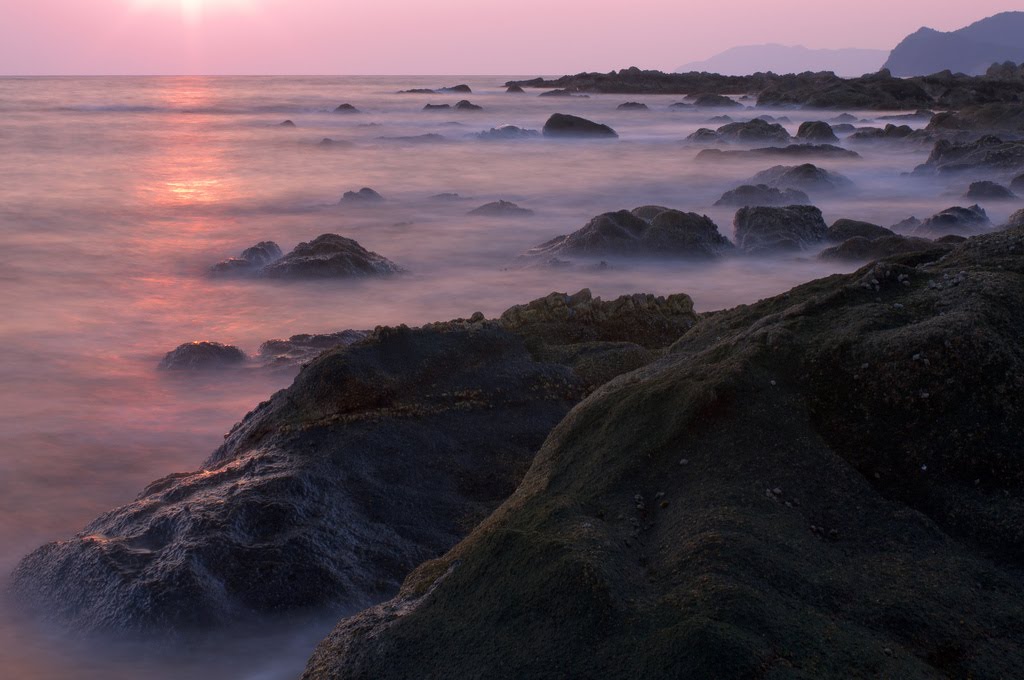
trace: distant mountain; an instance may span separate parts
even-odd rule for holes
[[[777,44],[764,44],[734,47],[703,61],[689,63],[680,67],[676,72],[685,73],[693,71],[718,73],[724,75],[748,75],[758,72],[773,72],[777,74],[800,73],[810,71],[833,71],[836,75],[850,77],[878,71],[888,54],[883,50],[851,48],[847,49],[810,49],[803,46],[788,46]]]
[[[1004,12],[951,32],[941,32],[928,28],[922,28],[904,39],[891,53],[885,65],[896,77],[928,75],[945,70],[973,75],[983,74],[990,65],[1007,61],[1024,62],[1024,12]]]

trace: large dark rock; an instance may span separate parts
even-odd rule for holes
[[[964,107],[954,111],[948,111],[937,114],[929,122],[927,130],[937,132],[954,132],[967,131],[975,133],[1024,133],[1024,106],[1020,102],[1014,103],[994,102],[988,104]]]
[[[334,109],[334,113],[345,113],[347,114],[360,113],[359,109],[352,105],[348,103],[343,103]]]
[[[432,112],[440,112],[449,111],[453,108],[448,104],[432,104],[428,103],[423,107],[423,111]]]
[[[802,191],[795,189],[780,189],[763,184],[756,185],[743,185],[735,189],[726,192],[714,205],[719,206],[732,206],[736,207],[751,206],[781,206],[799,204],[810,204],[810,198]]]
[[[261,344],[258,350],[259,358],[265,363],[272,366],[294,366],[309,362],[327,350],[342,346],[347,346],[365,339],[371,334],[367,331],[347,330],[326,334],[302,334],[294,335],[286,339],[274,339],[268,340]]]
[[[311,279],[379,277],[403,273],[403,269],[383,256],[367,250],[354,240],[334,234],[324,234],[309,242],[302,242],[289,253],[281,258],[263,267],[259,274],[264,277],[278,279]]]
[[[357,191],[346,191],[340,200],[341,204],[370,204],[383,202],[385,200],[383,196],[371,188],[365,187]]]
[[[710,130],[704,129],[699,130],[687,138],[690,142],[712,143],[716,142],[746,144],[760,144],[764,143],[787,144],[791,139],[790,135],[782,125],[757,118],[750,121],[728,123],[720,127],[712,134]]]
[[[521,207],[514,203],[508,201],[500,200],[482,205],[470,211],[468,215],[479,216],[504,217],[522,217],[534,215],[534,211]]]
[[[626,110],[647,111],[650,109],[646,104],[639,102],[626,102],[617,106],[617,110]]]
[[[999,170],[1006,171],[1016,171],[1024,167],[1024,141],[1006,141],[994,136],[986,136],[971,142],[956,142],[941,140],[936,143],[931,154],[926,162],[915,169],[915,174],[927,174],[955,172]]]
[[[812,164],[803,164],[798,166],[775,166],[758,173],[752,178],[751,183],[756,184],[764,184],[775,187],[796,188],[811,192],[831,192],[849,189],[853,185],[851,181],[842,175],[816,166]]]
[[[891,234],[872,238],[861,236],[854,236],[845,240],[838,245],[825,249],[818,256],[823,259],[865,261],[869,261],[902,254],[928,252],[935,250],[947,250],[952,247],[921,238]]]
[[[895,125],[890,123],[883,128],[877,128],[871,127],[858,129],[847,138],[850,142],[890,142],[894,140],[904,140],[913,136],[915,132],[912,128],[906,125]]]
[[[1006,187],[991,181],[979,181],[971,184],[963,197],[972,200],[1011,200],[1017,198],[1015,194]]]
[[[948,208],[924,220],[912,228],[911,234],[934,237],[950,234],[963,234],[972,235],[988,231],[992,225],[984,209],[977,205],[966,208],[956,206]]]
[[[196,341],[183,344],[166,354],[157,367],[162,370],[171,371],[193,371],[219,369],[236,366],[246,361],[246,354],[237,347],[209,341]]]
[[[1024,208],[1013,213],[1008,219],[1007,224],[1007,228],[1024,228]]]
[[[603,257],[610,256],[633,257],[675,257],[704,258],[715,257],[732,249],[732,244],[720,234],[716,225],[706,216],[655,206],[645,206],[632,210],[606,213],[593,218],[582,228],[568,235],[560,236],[529,251],[524,257],[530,259],[569,256]]]
[[[217,276],[250,275],[257,273],[261,267],[278,259],[283,255],[279,246],[274,241],[263,241],[244,250],[238,258],[230,258],[213,265],[210,270],[212,274]]]
[[[471,87],[463,83],[458,85],[441,88],[442,92],[458,93],[471,94],[472,92]]]
[[[895,235],[893,231],[884,227],[867,222],[848,219],[839,219],[829,227],[825,237],[830,242],[839,243],[855,237],[862,237],[870,240],[882,237]]]
[[[515,494],[452,551],[415,569],[394,599],[342,621],[314,652],[303,679],[392,680],[415,677],[674,679],[825,678],[1011,678],[1024,666],[1019,624],[1024,607],[1024,460],[1019,454],[1024,431],[1024,408],[1016,395],[1024,384],[1024,295],[1024,229],[972,239],[948,253],[916,254],[803,285],[783,295],[706,317],[676,343],[666,358],[605,385],[570,413],[548,438]]]
[[[525,93],[525,91],[521,86],[517,85],[509,85],[506,90],[507,93],[513,93],[517,94],[521,93]]]
[[[700,94],[694,98],[693,104],[698,107],[705,108],[721,108],[726,109],[739,108],[743,108],[742,104],[726,96],[714,93]]]
[[[697,159],[703,161],[741,160],[763,158],[776,158],[792,160],[799,159],[861,159],[861,155],[856,152],[833,145],[792,144],[787,146],[758,148],[745,150],[704,149],[697,154]]]
[[[838,139],[834,133],[832,128],[828,123],[821,121],[808,121],[801,124],[798,130],[796,137],[799,139],[814,143],[831,143],[838,142]]]
[[[543,92],[538,95],[540,97],[549,97],[572,98],[589,98],[589,95],[583,94],[566,89],[557,89],[549,91]]]
[[[737,246],[743,253],[756,254],[801,250],[818,244],[826,237],[827,229],[820,210],[813,206],[802,206],[772,207],[745,207],[736,212],[734,223]]]
[[[484,107],[474,104],[467,100],[461,100],[455,104],[454,109],[462,111],[482,111]]]
[[[543,136],[556,137],[605,137],[614,138],[618,137],[617,133],[609,126],[591,121],[580,117],[567,114],[555,113],[549,117],[543,128]]]
[[[449,548],[511,493],[547,433],[589,389],[651,361],[698,320],[686,295],[663,298],[636,294],[605,303],[585,290],[575,295],[556,294],[508,311],[500,321],[485,321],[483,315],[419,328],[379,328],[363,340],[345,333],[267,342],[260,353],[290,361],[321,350],[295,381],[245,417],[197,472],[171,475],[152,484],[132,503],[103,515],[72,539],[44,546],[25,558],[13,577],[15,597],[44,616],[82,631],[164,635],[327,608],[350,612],[392,596],[409,569]]]

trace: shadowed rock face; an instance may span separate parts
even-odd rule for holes
[[[994,182],[988,181],[973,182],[963,197],[973,200],[1011,200],[1016,198],[1016,195],[1006,187]]]
[[[747,122],[735,122],[726,124],[713,131],[703,128],[687,137],[689,141],[704,143],[716,143],[714,142],[745,144],[753,144],[770,143],[785,144],[791,141],[790,135],[782,125],[768,122],[760,118],[757,118]]]
[[[789,206],[785,207],[745,207],[736,212],[734,223],[738,249],[746,253],[759,253],[801,250],[814,245],[823,240],[827,232],[821,211],[813,206]]]
[[[345,113],[349,114],[356,113],[360,113],[359,109],[352,105],[348,103],[343,103],[334,109],[334,113]]]
[[[1015,396],[1024,385],[1024,309],[1024,229],[971,239],[944,256],[913,254],[807,284],[775,298],[708,316],[674,345],[668,357],[606,385],[572,411],[550,435],[515,494],[446,556],[423,564],[407,578],[397,598],[342,621],[311,658],[304,679],[391,680],[414,677],[565,678],[905,678],[969,677],[990,680],[1015,676],[1024,663],[1020,634],[1024,545],[1024,406]]]
[[[946,140],[937,141],[927,161],[915,169],[915,174],[926,174],[994,170],[1008,170],[1013,171],[1024,168],[1024,141],[1004,141],[998,137],[989,135],[972,142],[953,142]]]
[[[726,96],[711,93],[696,96],[693,102],[694,106],[705,108],[723,108],[727,109],[736,108],[743,108],[742,104]]]
[[[852,142],[872,142],[902,140],[914,136],[915,131],[910,127],[906,125],[900,125],[888,124],[883,128],[861,128],[849,136],[848,140]]]
[[[977,205],[966,208],[955,206],[944,210],[926,219],[911,229],[914,235],[937,236],[956,233],[963,234],[976,234],[989,230],[992,225],[984,209]]]
[[[454,108],[457,110],[466,111],[482,111],[484,107],[474,104],[467,100],[461,100],[455,104]]]
[[[1018,227],[1024,227],[1024,208],[1013,213],[1008,219],[1007,223],[1007,227],[1011,228]]]
[[[838,142],[838,139],[834,133],[832,128],[828,123],[821,121],[808,121],[801,124],[798,130],[797,138],[811,142],[826,143]]]
[[[230,258],[213,265],[210,270],[211,274],[218,276],[249,275],[257,273],[261,267],[278,259],[283,255],[279,246],[274,241],[263,241],[244,250],[238,258]]]
[[[239,365],[247,359],[245,353],[237,347],[209,341],[198,341],[186,343],[167,353],[158,366],[161,370],[174,371],[188,371],[220,369]]]
[[[826,240],[839,243],[851,238],[860,237],[871,239],[895,235],[892,230],[868,222],[846,219],[840,219],[833,223],[829,228],[826,234]]]
[[[932,251],[937,250],[941,251],[949,249],[953,246],[946,246],[927,239],[890,234],[871,238],[863,236],[852,236],[838,245],[825,249],[818,256],[823,259],[869,261],[901,254]]]
[[[313,609],[356,610],[394,595],[401,579],[417,564],[443,553],[511,493],[547,433],[580,398],[600,384],[652,361],[698,321],[689,296],[628,296],[605,302],[585,290],[573,295],[558,293],[510,310],[498,321],[485,321],[484,315],[412,329],[401,327],[268,341],[259,351],[264,360],[290,362],[314,357],[292,384],[246,416],[198,471],[169,476],[150,485],[133,503],[104,514],[71,540],[45,545],[24,559],[13,578],[14,595],[33,611],[83,632],[171,634]]]
[[[743,185],[727,192],[714,204],[718,206],[780,206],[810,203],[810,198],[802,191],[788,188],[783,190],[763,184],[756,185]]]
[[[987,105],[963,107],[958,110],[939,113],[932,118],[927,127],[928,131],[967,131],[983,133],[988,132],[1024,132],[1024,108],[1020,104],[992,103]]]
[[[543,128],[543,135],[553,137],[601,137],[618,138],[617,134],[611,127],[576,116],[565,114],[555,113],[548,119]]]
[[[1024,193],[1024,174],[1021,174],[1013,179],[1010,185],[1010,189],[1014,191],[1018,191]]]
[[[853,186],[852,182],[844,176],[837,173],[820,168],[812,164],[805,164],[797,166],[775,166],[759,173],[752,178],[751,182],[755,184],[765,184],[771,186],[783,188],[798,188],[806,191],[817,192],[830,192],[847,189]]]
[[[300,243],[290,253],[262,268],[261,276],[278,279],[343,278],[374,276],[387,276],[402,273],[403,269],[383,256],[365,249],[354,240],[334,234],[324,234],[309,242]]]
[[[732,249],[732,244],[720,234],[716,225],[706,216],[683,212],[658,206],[646,206],[632,210],[601,214],[594,218],[578,231],[554,239],[533,249],[526,254],[527,258],[549,258],[555,256],[653,256],[664,257],[668,256],[704,258],[717,256]]]
[[[627,110],[646,111],[650,109],[646,104],[639,102],[626,102],[617,106],[617,110]]]

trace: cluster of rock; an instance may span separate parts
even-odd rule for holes
[[[355,240],[334,234],[324,234],[311,241],[299,243],[288,255],[282,255],[280,248],[273,242],[262,242],[242,252],[241,258],[232,258],[211,266],[211,274],[218,276],[239,275],[278,279],[309,279],[387,276],[402,273],[404,269],[381,255],[364,248]]]

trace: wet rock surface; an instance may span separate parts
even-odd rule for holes
[[[727,192],[714,204],[718,206],[733,206],[737,207],[750,206],[781,206],[799,204],[810,204],[810,198],[802,191],[795,189],[780,189],[763,184],[756,185],[743,185]]]
[[[1024,233],[1018,229],[969,240],[944,255],[912,254],[801,286],[781,296],[705,317],[675,344],[667,357],[605,385],[570,413],[550,435],[515,493],[468,537],[440,559],[425,562],[407,578],[398,597],[342,621],[309,660],[305,680],[422,677],[559,678],[563,676],[621,678],[868,678],[1013,677],[1024,662],[1019,625],[1024,599],[1020,571],[1024,549],[1024,465],[1019,454],[1024,418],[1020,400],[1009,397],[1024,384],[1024,315],[1017,301],[1024,297]]]
[[[704,128],[699,130],[688,137],[688,141],[700,143],[714,143],[759,144],[765,143],[774,144],[788,144],[791,140],[790,135],[782,125],[768,122],[760,118],[756,118],[750,121],[727,123],[714,131]]]
[[[553,137],[597,137],[618,138],[617,133],[609,126],[576,116],[565,114],[555,113],[548,118],[542,130],[544,136]]]
[[[796,205],[784,207],[745,207],[736,212],[734,222],[737,246],[742,253],[753,254],[802,250],[820,243],[827,235],[827,228],[820,210],[814,206]]]
[[[826,193],[847,190],[853,187],[853,183],[843,175],[819,167],[812,164],[804,164],[797,166],[775,166],[757,174],[750,181],[755,184],[764,184],[775,187],[784,188],[795,188],[814,193],[819,192]]]
[[[871,239],[894,235],[893,231],[884,227],[867,222],[848,219],[841,219],[836,221],[829,227],[825,237],[829,241],[839,243],[855,237],[860,237]]]
[[[710,258],[731,251],[733,246],[718,230],[717,226],[706,216],[655,206],[643,206],[630,211],[624,210],[602,214],[592,219],[582,228],[568,235],[560,236],[529,251],[524,257],[528,259],[546,259],[565,256],[677,257]]]
[[[292,361],[318,352],[289,388],[275,394],[240,421],[198,471],[171,475],[148,486],[134,502],[104,514],[73,538],[43,546],[24,559],[13,578],[13,593],[22,604],[81,631],[174,635],[270,615],[274,617],[327,608],[353,611],[394,595],[402,578],[415,566],[446,551],[512,492],[547,433],[584,394],[615,376],[647,364],[698,321],[689,296],[632,295],[605,302],[585,290],[573,295],[558,293],[508,311],[496,322],[481,315],[412,329],[401,327],[267,341],[259,353],[269,361]]]
[[[992,225],[984,209],[976,204],[967,208],[956,206],[948,208],[932,216],[913,226],[911,231],[914,235],[935,236],[940,236],[948,234],[966,234],[970,235],[984,232],[990,229]]]
[[[184,343],[166,354],[157,367],[165,371],[193,371],[214,370],[237,366],[247,361],[245,353],[237,347],[209,341],[196,341],[188,343]]]
[[[367,250],[354,240],[334,234],[324,234],[311,241],[300,243],[288,254],[264,267],[260,271],[260,275],[267,278],[282,279],[308,279],[353,278],[396,275],[404,271],[401,267],[381,255]]]
[[[814,143],[830,143],[839,142],[831,126],[827,122],[819,121],[808,121],[801,124],[796,135],[798,139],[805,140]]]
[[[284,367],[307,363],[326,351],[341,346],[347,346],[366,338],[372,333],[368,331],[346,330],[340,332],[324,334],[302,334],[294,335],[286,339],[274,339],[268,340],[261,344],[258,350],[258,356],[266,365]]]
[[[213,265],[210,270],[211,274],[218,276],[251,275],[258,273],[260,268],[280,258],[283,254],[280,248],[274,241],[263,241],[244,250],[238,258],[230,258]]]
[[[990,181],[982,181],[972,183],[963,197],[972,200],[1011,200],[1018,197],[1006,187],[997,183]]]

